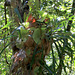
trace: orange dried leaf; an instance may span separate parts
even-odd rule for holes
[[[32,23],[36,22],[35,16],[32,21]]]
[[[32,18],[32,14],[30,14],[27,21],[28,22],[32,21],[33,17]]]

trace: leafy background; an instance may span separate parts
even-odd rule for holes
[[[50,19],[50,22],[46,24],[49,26],[50,26],[48,30],[48,35],[52,34],[51,35],[50,37],[49,35],[49,39],[53,38],[52,50],[51,50],[49,55],[45,58],[46,63],[45,65],[41,64],[45,69],[44,70],[44,74],[46,70],[47,71],[48,71],[47,75],[50,75],[51,73],[55,75],[56,75],[57,71],[59,71],[62,68],[62,74],[60,75],[74,75],[75,73],[75,19],[75,15],[70,16],[71,14],[73,0],[62,0],[64,1],[60,0],[61,1],[57,0],[41,0],[40,8],[40,10],[38,4],[39,6],[38,0],[31,0],[29,1],[30,9],[30,13],[32,13],[35,17],[42,18],[38,21],[41,22],[47,17],[51,18]],[[9,23],[8,8],[6,8],[7,10],[7,20],[8,22],[5,26],[5,19],[4,4],[4,0],[0,0],[0,74],[3,75],[8,75],[9,71],[11,67],[10,67],[12,63],[11,56],[12,58],[12,53],[13,53],[11,48],[10,45],[10,37],[12,37],[12,34],[9,32],[11,31],[10,27],[12,22],[10,21]],[[72,20],[73,21],[71,25],[71,30],[69,31],[70,32],[66,31],[69,20]],[[13,29],[16,29],[16,27],[14,23]],[[38,41],[38,40],[37,38],[36,40],[34,36],[34,40]],[[35,35],[37,30],[36,30],[34,35],[37,36]],[[6,31],[5,28],[8,28]],[[43,63],[42,60],[41,62]],[[16,30],[15,32],[17,32]],[[8,64],[7,62],[8,60]],[[36,7],[33,7],[34,6]],[[38,16],[39,14],[39,17]],[[22,32],[23,34],[23,31]]]

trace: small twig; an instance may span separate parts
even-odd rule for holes
[[[4,3],[4,7],[5,17],[5,26],[7,24],[7,20],[6,13],[6,5]],[[9,64],[7,60],[6,51],[5,49],[5,55],[6,63]],[[4,39],[4,49],[6,46],[6,40]],[[5,31],[6,33],[6,28],[4,29]],[[4,35],[4,38],[5,38],[6,35]],[[6,3],[6,0],[5,1]]]
[[[4,7],[5,17],[5,26],[7,24],[7,20],[6,13],[6,5],[4,3]],[[7,0],[5,0],[5,1],[6,1]]]

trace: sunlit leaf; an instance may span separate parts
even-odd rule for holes
[[[33,38],[36,43],[39,44],[41,41],[41,31],[38,27],[34,32],[33,34]]]
[[[11,21],[9,22],[4,26],[0,29],[2,29],[7,28],[11,25]]]

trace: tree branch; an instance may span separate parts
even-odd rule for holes
[[[75,0],[73,0],[73,3],[71,13],[70,17],[75,14]],[[72,19],[72,20],[69,20],[67,27],[67,31],[70,31],[72,22],[73,18]]]
[[[11,4],[11,0],[5,0],[5,6],[10,6]]]

